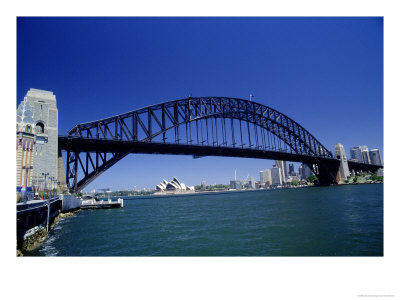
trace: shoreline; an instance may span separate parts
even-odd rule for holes
[[[233,190],[211,191],[200,191],[188,193],[175,193],[157,194],[143,195],[121,196],[113,196],[110,198],[117,197],[123,197],[127,200],[158,198],[178,197],[191,196],[202,196],[207,195],[224,194],[246,192],[267,192],[279,190],[298,189],[308,188],[321,187],[317,185],[307,185],[309,186],[286,187],[275,188],[267,189],[257,189],[237,190]],[[379,184],[383,184],[383,182],[372,182],[370,183],[351,183],[345,184],[329,185],[325,187],[337,186],[358,185]]]
[[[81,209],[80,208],[75,210],[62,213],[61,211],[50,224],[49,232],[47,232],[46,228],[42,226],[38,226],[37,230],[32,234],[25,238],[20,249],[17,244],[16,255],[18,257],[23,257],[25,253],[35,250],[39,246],[43,244],[47,239],[51,233],[53,229],[61,219],[76,215]]]

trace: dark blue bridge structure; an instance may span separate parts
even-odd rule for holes
[[[59,136],[59,149],[66,152],[66,183],[70,192],[79,192],[101,174],[130,153],[193,155],[193,157],[216,156],[242,157],[300,162],[307,164],[317,176],[320,185],[337,184],[340,161],[309,132],[299,124],[287,116],[267,106],[243,99],[224,97],[190,97],[185,99],[171,101],[154,105],[96,121],[76,125],[68,132],[68,136]],[[375,171],[383,166],[349,162],[349,168],[358,171]]]

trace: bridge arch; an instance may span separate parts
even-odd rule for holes
[[[136,153],[133,148],[145,144],[185,145],[196,147],[235,148],[250,149],[255,151],[286,152],[298,155],[323,159],[333,159],[333,155],[308,131],[298,123],[281,112],[259,103],[237,98],[223,97],[190,97],[188,98],[161,103],[100,120],[79,124],[73,127],[68,133],[68,140],[85,140],[93,143],[115,145],[100,150],[96,150],[91,148],[65,147],[67,151],[67,184],[71,190],[81,190],[103,172],[129,153]],[[78,170],[79,166],[83,171],[83,178],[78,180]],[[247,137],[249,142],[243,143],[243,136]],[[86,154],[86,161],[80,157]],[[199,138],[199,130],[203,136]],[[272,138],[280,147],[273,143]]]

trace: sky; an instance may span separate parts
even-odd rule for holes
[[[253,100],[282,112],[299,123],[332,152],[337,142],[344,144],[348,158],[351,146],[366,145],[371,149],[379,148],[383,159],[383,18],[377,17],[305,17],[293,18],[267,17],[179,18],[169,17],[146,18],[17,18],[17,92],[16,107],[30,88],[54,91],[59,113],[59,135],[65,135],[74,125],[119,114],[157,103],[194,96],[222,96],[249,99],[250,92],[255,96]],[[234,177],[235,169],[239,179],[249,176],[259,179],[259,171],[273,166],[274,161],[256,159],[209,157],[194,159],[190,156],[148,155],[129,155],[92,182],[85,190],[104,188],[116,189],[153,188],[164,178],[170,180],[174,175],[187,185],[227,183]]]

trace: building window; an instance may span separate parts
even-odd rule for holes
[[[42,122],[38,122],[36,125],[36,133],[44,133],[44,124]]]
[[[29,133],[31,133],[32,130],[30,125],[28,125],[27,124],[26,129],[25,131]]]

